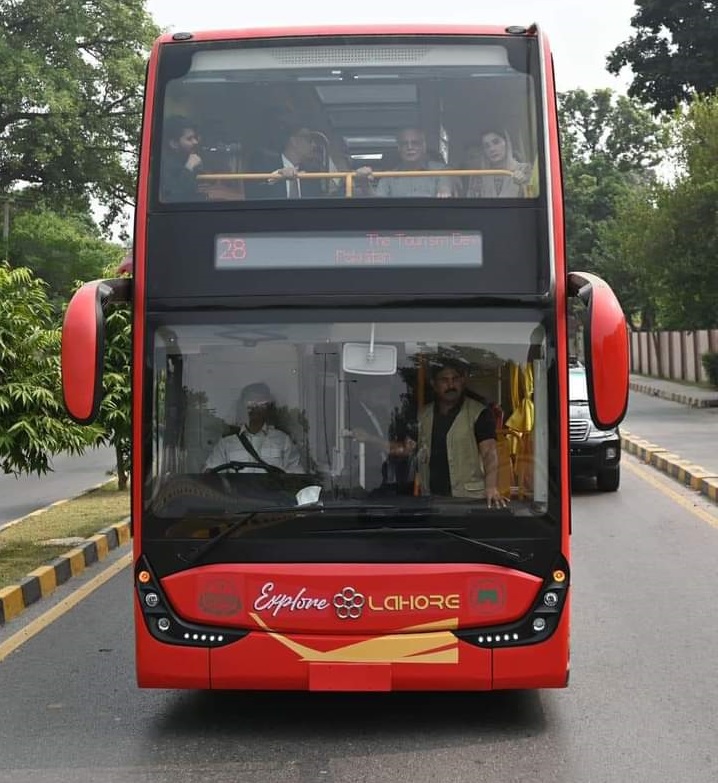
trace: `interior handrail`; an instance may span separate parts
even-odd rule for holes
[[[512,176],[515,172],[505,169],[439,169],[423,170],[406,170],[372,171],[371,180],[385,177],[400,178],[435,177],[506,176]],[[260,181],[273,179],[286,182],[285,178],[277,176],[274,172],[205,173],[197,175],[197,180],[211,182]],[[346,196],[350,197],[353,193],[355,179],[368,181],[368,177],[359,175],[354,171],[313,172],[297,171],[296,178],[301,179],[345,179]]]

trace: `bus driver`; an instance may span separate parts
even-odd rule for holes
[[[301,464],[299,451],[289,436],[269,423],[274,406],[274,400],[267,385],[263,383],[254,383],[245,387],[241,394],[237,411],[237,422],[243,422],[238,431],[221,439],[205,463],[205,471],[230,462],[257,463],[257,468],[248,467],[242,472],[251,473],[262,473],[266,472],[262,464],[278,467],[289,473],[302,473],[303,469]]]

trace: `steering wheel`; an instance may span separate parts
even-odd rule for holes
[[[232,460],[208,469],[208,472],[217,473],[227,470],[233,471],[237,473],[247,468],[260,468],[268,473],[276,473],[283,474],[287,472],[280,467],[256,462],[242,461],[236,461]]]

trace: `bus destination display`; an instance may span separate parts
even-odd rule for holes
[[[480,232],[457,231],[401,231],[345,232],[309,232],[222,234],[215,237],[214,268],[227,270],[248,269],[283,269],[385,267],[468,267],[478,268],[482,266],[482,236]]]

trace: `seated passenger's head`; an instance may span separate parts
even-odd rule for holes
[[[500,168],[505,163],[512,158],[512,153],[511,146],[507,133],[494,130],[486,130],[481,135],[481,146],[484,157],[490,165]]]
[[[295,125],[289,125],[284,128],[282,134],[282,143],[281,148],[284,155],[296,165],[303,163],[311,159],[314,147],[313,134],[311,130],[303,126]]]
[[[164,123],[164,137],[166,145],[172,150],[187,156],[196,152],[199,146],[199,134],[197,128],[191,121],[184,117],[178,116],[173,116],[166,119]]]
[[[425,164],[427,157],[427,145],[424,131],[418,128],[403,128],[397,135],[397,144],[399,156],[402,163],[408,168]]]
[[[250,430],[256,431],[263,426],[272,410],[274,405],[274,400],[269,388],[265,383],[253,383],[243,388],[240,398],[238,408],[238,423],[246,423]]]

